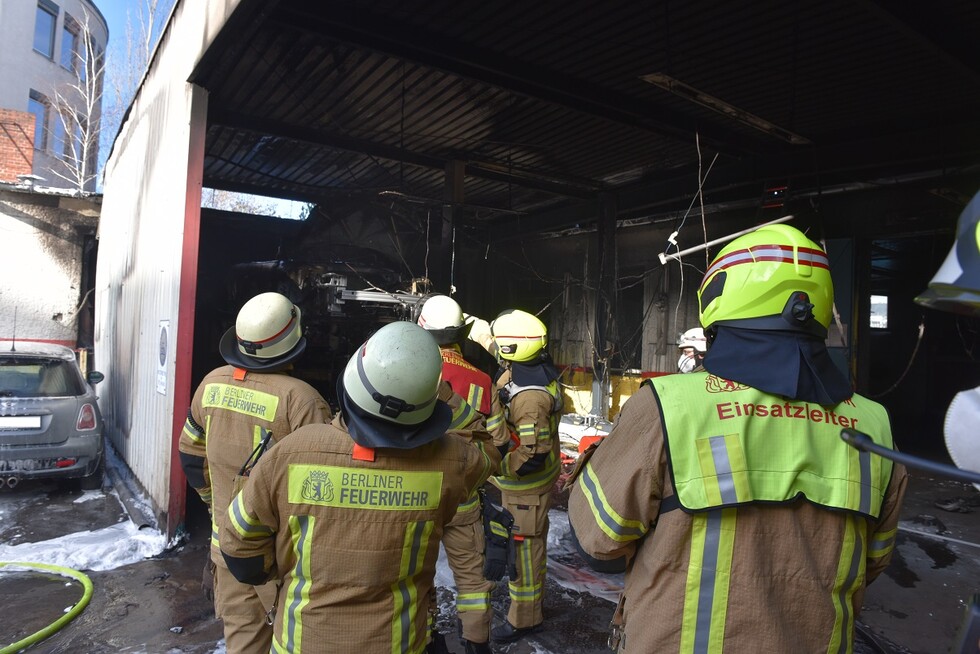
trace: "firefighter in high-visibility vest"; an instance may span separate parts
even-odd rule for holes
[[[206,376],[196,390],[179,442],[180,460],[189,484],[198,492],[212,516],[211,571],[205,571],[205,583],[212,583],[216,615],[223,623],[227,651],[231,654],[244,652],[267,653],[272,645],[272,631],[265,617],[274,604],[275,588],[271,585],[241,585],[229,572],[220,554],[217,531],[226,519],[226,510],[232,499],[236,477],[255,449],[269,446],[303,425],[329,422],[332,410],[320,394],[308,384],[287,374],[290,367],[304,352],[306,344],[301,325],[301,310],[283,295],[271,292],[257,295],[242,306],[234,326],[225,333],[219,344],[219,352],[228,365],[215,369]]]
[[[569,515],[574,534],[586,553],[600,560],[628,558],[625,588],[613,622],[613,639],[621,652],[853,652],[854,623],[867,585],[885,569],[891,556],[907,474],[902,466],[847,445],[840,437],[842,427],[867,432],[877,444],[893,447],[888,415],[882,406],[855,393],[830,358],[824,342],[832,316],[833,290],[826,252],[796,228],[780,225],[759,228],[723,247],[708,269],[698,292],[701,322],[710,341],[701,372],[653,378],[627,401],[611,434],[581,458],[569,501]]]
[[[514,517],[513,530],[516,548],[516,575],[508,583],[510,603],[506,619],[491,631],[492,641],[505,643],[518,640],[543,623],[543,600],[547,561],[548,512],[551,504],[551,492],[560,470],[558,425],[562,409],[562,397],[558,382],[559,374],[544,349],[547,344],[547,328],[536,316],[521,310],[509,310],[499,314],[490,327],[501,366],[494,381],[498,392],[498,405],[491,411],[503,414],[512,444],[503,458],[498,475],[490,480],[501,490],[502,504]],[[508,442],[498,442],[497,446],[506,446]]]
[[[465,654],[490,654],[489,637],[493,610],[489,599],[495,584],[485,576],[486,557],[484,551],[486,545],[480,494],[475,494],[460,505],[455,517],[446,527],[443,537],[443,545],[457,588],[457,612],[461,625]],[[507,438],[501,413],[491,414],[497,393],[490,376],[479,370],[462,356],[461,343],[466,340],[472,323],[465,323],[461,307],[454,299],[443,295],[436,295],[426,299],[419,314],[418,324],[431,334],[439,345],[442,358],[442,379],[476,411],[484,418],[486,430],[499,442]],[[487,451],[493,460],[494,470],[499,464],[501,456],[497,449],[488,443]]]
[[[357,652],[361,654],[419,653],[427,650],[430,608],[435,601],[434,577],[440,538],[457,509],[492,472],[491,460],[482,449],[454,433],[447,433],[455,416],[447,404],[439,400],[441,359],[436,341],[416,324],[396,321],[381,328],[354,352],[338,382],[339,414],[330,424],[303,426],[266,453],[253,468],[241,492],[233,500],[220,533],[221,551],[233,575],[245,584],[276,580],[279,589],[272,652]]]

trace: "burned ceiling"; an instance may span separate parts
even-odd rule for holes
[[[336,197],[383,201],[394,199],[455,203],[463,220],[494,227],[500,233],[549,232],[596,221],[600,203],[613,204],[619,220],[652,220],[686,209],[703,177],[707,211],[753,208],[782,193],[788,198],[829,197],[856,190],[899,188],[933,197],[970,195],[980,181],[980,59],[975,52],[975,37],[980,31],[980,4],[972,0],[940,0],[928,3],[829,0],[786,3],[775,0],[736,4],[706,1],[490,3],[466,0],[309,2],[298,0],[243,0],[191,78],[209,91],[204,184],[217,188],[320,202]]]

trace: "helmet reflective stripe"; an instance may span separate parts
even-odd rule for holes
[[[702,291],[706,282],[717,272],[741,264],[761,262],[773,262],[808,265],[829,270],[829,261],[827,256],[823,251],[800,247],[795,249],[789,246],[771,245],[760,245],[746,249],[734,251],[718,259],[710,266],[705,275],[701,286]]]
[[[235,342],[238,352],[256,359],[273,359],[284,355],[292,351],[302,337],[301,320],[301,310],[283,295],[275,292],[266,292],[251,298],[239,311],[234,328]]]
[[[518,362],[528,362],[536,358],[540,352],[547,344],[547,328],[539,318],[525,311],[516,309],[502,312],[494,321],[491,326],[491,332],[498,349],[498,354],[501,358]]]
[[[825,338],[832,318],[833,304],[833,285],[827,255],[820,246],[795,227],[782,224],[761,227],[734,240],[721,250],[709,267],[698,290],[700,321],[705,329],[723,325],[748,329],[799,332],[821,339]]]
[[[544,339],[544,336],[527,336],[505,335],[495,335],[495,337],[499,339],[504,339],[516,341],[527,342],[533,342],[538,341]]]
[[[297,312],[295,306],[290,312],[290,316],[289,320],[283,328],[277,333],[267,339],[252,341],[247,340],[236,334],[239,345],[244,352],[253,356],[262,356],[256,351],[265,348],[267,348],[280,342],[289,337],[297,318]]]
[[[395,419],[404,412],[412,412],[423,408],[435,402],[438,397],[434,396],[428,400],[417,405],[411,404],[400,398],[389,395],[383,395],[372,385],[367,376],[363,366],[364,348],[362,348],[360,356],[356,356],[356,366],[358,375],[365,388],[371,396],[380,405],[379,414]]]

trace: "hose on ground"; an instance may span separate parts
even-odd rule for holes
[[[0,567],[8,566],[32,570],[46,571],[73,579],[82,584],[83,594],[80,600],[69,610],[48,626],[21,640],[6,646],[0,649],[0,654],[14,654],[49,637],[57,632],[82,612],[88,604],[93,594],[93,585],[88,576],[74,569],[50,564],[26,562],[0,562]]]

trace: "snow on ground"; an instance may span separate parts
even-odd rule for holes
[[[548,537],[548,573],[551,578],[564,588],[575,592],[588,594],[613,603],[617,602],[624,583],[623,573],[611,574],[595,572],[587,567],[578,555],[571,539],[569,522],[567,513],[553,508],[549,513],[550,527]],[[455,591],[455,582],[444,549],[441,544],[436,568],[435,585]],[[582,565],[577,567],[568,563],[575,562]]]
[[[44,541],[12,545],[0,544],[0,561],[42,563],[79,570],[100,571],[110,570],[159,555],[172,544],[167,542],[166,535],[151,526],[140,529],[129,519],[123,519],[118,523],[98,530],[77,532]],[[108,491],[98,490],[84,492],[72,502],[78,504],[103,499],[107,491],[123,506],[115,488],[109,487]],[[118,470],[125,470],[112,447],[107,447],[108,464]],[[150,507],[149,498],[136,496],[135,502]],[[30,496],[25,496],[25,502],[33,501]]]

